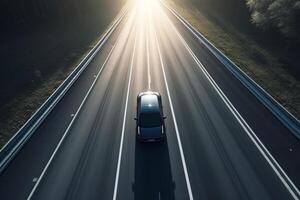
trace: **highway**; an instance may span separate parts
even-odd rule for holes
[[[0,199],[40,199],[44,200],[77,199],[202,199],[286,199],[299,199],[300,172],[299,142],[280,121],[239,82],[170,12],[158,1],[140,0],[130,6],[127,14],[101,50],[76,82],[10,164],[0,175]],[[148,90],[158,91],[162,96],[164,111],[166,117],[166,141],[159,143],[141,143],[135,140],[135,126],[136,98],[139,92]]]

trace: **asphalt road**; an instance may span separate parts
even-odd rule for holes
[[[0,176],[0,199],[7,199],[73,199],[259,199],[299,199],[299,193],[269,156],[269,151],[295,185],[300,186],[300,161],[298,157],[300,150],[299,141],[252,95],[226,69],[219,61],[160,4],[153,1],[140,1],[128,13],[102,50],[98,54],[87,69],[7,168]],[[160,143],[140,143],[135,140],[135,120],[136,99],[138,92],[153,90],[161,93],[166,121],[167,141]],[[232,111],[216,87],[220,88],[253,131],[249,134],[249,130]]]

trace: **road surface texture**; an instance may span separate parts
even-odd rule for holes
[[[281,199],[299,199],[297,187],[300,183],[300,161],[299,157],[300,147],[298,140],[232,75],[226,69],[159,1],[140,0],[134,4],[103,48],[76,82],[6,169],[0,176],[0,195],[1,200],[12,199],[40,199],[44,200],[77,199],[213,199]],[[136,98],[138,93],[149,90],[161,92],[166,120],[166,141],[159,143],[141,143],[136,140],[135,125]],[[228,104],[228,99],[243,118],[239,117]],[[269,152],[276,160],[278,164],[270,157]]]

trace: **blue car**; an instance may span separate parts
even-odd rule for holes
[[[159,141],[164,140],[165,136],[165,125],[164,121],[166,117],[164,117],[161,96],[159,93],[155,92],[147,91],[148,92],[143,92],[138,95],[137,98],[137,114],[135,119],[136,121],[136,129],[137,137],[140,141],[149,142]]]

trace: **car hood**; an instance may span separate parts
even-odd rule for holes
[[[162,133],[162,126],[158,126],[160,127],[152,127],[146,128],[140,127],[140,136],[144,138],[152,138],[161,137]]]

